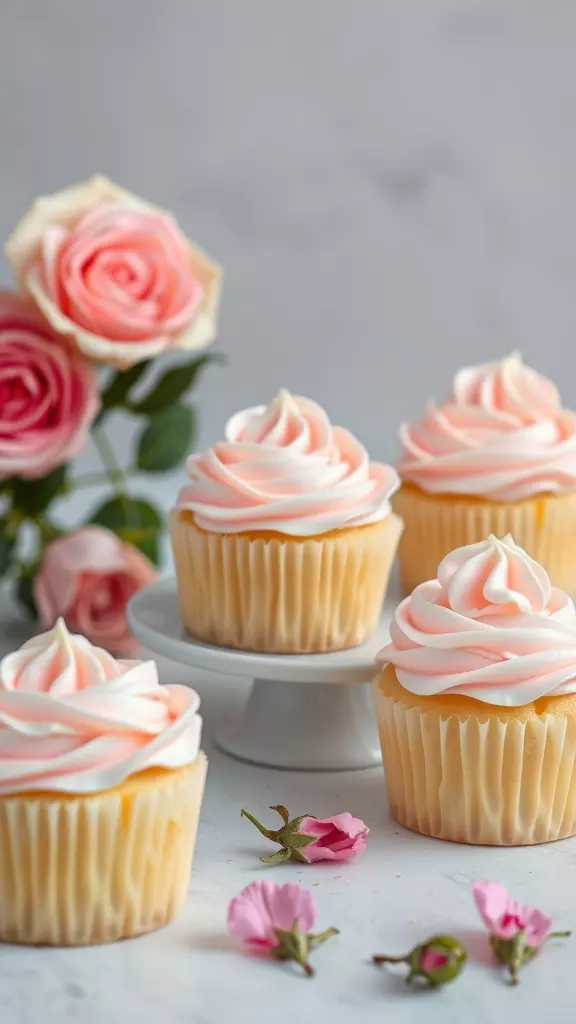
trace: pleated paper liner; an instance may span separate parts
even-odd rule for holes
[[[419,583],[435,578],[439,562],[454,549],[486,539],[491,533],[500,538],[510,533],[515,541],[546,569],[554,585],[576,595],[576,492],[563,495],[541,495],[515,503],[493,502],[478,498],[456,495],[430,495],[411,484],[404,484],[392,499],[394,511],[403,518],[405,525],[398,552],[400,585],[404,594],[409,594]]]
[[[132,937],[163,926],[173,918],[185,900],[205,780],[207,762],[202,752],[191,766],[173,770],[150,769],[132,777],[108,792],[79,796],[64,796],[54,793],[16,795],[0,798],[0,941],[24,944],[70,946],[101,943]]]
[[[471,699],[454,697],[420,698],[408,693],[399,684],[393,667],[389,666],[373,681],[373,697],[382,749],[390,812],[400,824],[425,835],[461,843],[503,846],[529,845],[561,839],[576,834],[576,697],[553,698],[522,708],[494,708]]]
[[[371,636],[377,625],[402,524],[394,514],[373,525],[339,530],[313,538],[293,538],[274,533],[246,533],[220,534],[199,529],[190,513],[174,510],[169,517],[182,620],[190,633],[201,640],[223,646],[261,652],[300,653],[340,650],[361,644]]]

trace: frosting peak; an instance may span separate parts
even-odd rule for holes
[[[390,514],[389,498],[399,485],[396,471],[391,467],[370,461],[364,447],[346,430],[332,425],[325,411],[309,399],[293,396],[283,388],[268,405],[246,409],[232,416],[225,427],[225,440],[216,444],[206,453],[189,457],[186,468],[191,481],[178,495],[178,506],[193,512],[198,525],[206,530],[225,533],[266,530],[297,536],[311,536],[342,528],[377,522]]]
[[[531,423],[557,415],[561,409],[560,394],[552,382],[524,364],[522,356],[517,350],[500,361],[463,369],[456,374],[453,389],[454,400],[457,405],[490,408],[512,427]]]
[[[545,696],[555,696],[576,692],[576,610],[572,601],[564,592],[552,586],[546,571],[508,536],[500,540],[492,536],[485,541],[460,548],[445,557],[439,566],[437,579],[422,584],[397,607],[391,626],[391,643],[380,653],[379,662],[394,664],[399,682],[407,690],[419,695],[458,694],[500,706],[521,706]]]
[[[193,762],[199,751],[201,720],[198,714],[199,699],[195,691],[183,686],[161,686],[154,662],[117,661],[105,651],[92,646],[85,638],[70,634],[61,619],[52,630],[34,638],[0,661],[0,795],[44,789],[72,793],[95,792],[113,787],[131,775],[148,767],[174,768]]]
[[[520,612],[543,613],[550,602],[552,588],[547,572],[507,535],[502,541],[492,535],[486,541],[458,549],[445,557],[438,568],[438,580],[446,596],[449,607],[461,615],[476,618],[493,615],[516,615]]]
[[[402,455],[398,466],[401,476],[431,493],[469,494],[499,500],[514,501],[542,492],[559,493],[576,488],[576,416],[562,408],[558,391],[552,382],[524,364],[519,353],[515,352],[500,361],[463,369],[456,374],[451,397],[442,404],[429,403],[421,421],[401,425],[400,432]]]

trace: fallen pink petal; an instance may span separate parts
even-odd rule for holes
[[[310,934],[318,915],[312,893],[295,882],[281,885],[265,880],[252,882],[230,901],[228,912],[228,930],[231,935],[242,940],[247,946],[259,949],[280,960],[297,962],[309,977],[314,972],[307,961],[310,951],[339,932],[332,927],[317,935]]]
[[[525,930],[526,945],[537,947],[547,939],[552,926],[552,920],[540,910],[518,902],[511,898],[503,884],[493,881],[477,881],[472,884],[473,899],[484,923],[492,935],[505,940],[512,938],[518,931]]]
[[[316,920],[317,914],[313,894],[296,883],[288,883],[281,885],[266,880],[252,882],[230,901],[228,915],[228,929],[231,934],[249,944],[271,949],[279,945],[276,929],[290,930],[296,920],[304,933],[310,932]]]
[[[494,881],[477,881],[472,884],[472,895],[481,918],[489,933],[491,947],[498,961],[508,967],[510,984],[517,985],[519,969],[532,960],[542,946],[548,939],[569,937],[571,933],[567,931],[551,932],[552,919],[542,911],[529,905],[518,902],[510,896],[504,885]]]

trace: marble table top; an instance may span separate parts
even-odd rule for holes
[[[90,1024],[219,1024],[228,1021],[275,1024],[317,1020],[345,1024],[352,1018],[370,1024],[393,1018],[395,1023],[481,1024],[513,1018],[529,1023],[546,1017],[554,1024],[574,1022],[576,976],[573,967],[576,939],[554,944],[523,972],[520,987],[510,990],[491,958],[469,894],[470,879],[486,877],[502,880],[515,895],[547,910],[559,928],[576,927],[576,840],[517,850],[468,847],[434,841],[401,829],[388,816],[380,768],[347,773],[294,773],[254,767],[230,759],[213,749],[210,738],[215,720],[234,711],[246,693],[247,683],[208,675],[192,678],[180,666],[160,661],[162,680],[193,682],[202,696],[206,745],[210,766],[196,853],[186,906],[174,924],[149,936],[108,946],[65,950],[0,946],[0,1018],[3,1024],[61,1024],[67,1020]],[[294,968],[244,955],[224,930],[228,900],[246,884],[257,877],[300,881],[313,889],[319,910],[319,927],[338,926],[342,933],[314,954],[315,979],[303,979]],[[367,820],[371,830],[367,850],[351,864],[286,865],[266,869],[259,861],[264,842],[239,813],[242,805],[265,817],[267,807],[281,801],[295,813],[311,810],[320,816],[347,810]],[[375,968],[368,962],[372,952],[401,952],[438,931],[458,934],[468,946],[471,961],[457,983],[439,992],[415,992],[407,988],[399,971]],[[14,647],[25,639],[26,629],[6,603],[2,604],[0,653]]]

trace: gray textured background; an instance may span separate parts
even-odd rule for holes
[[[30,199],[100,171],[149,199],[174,209],[185,230],[227,268],[219,345],[230,356],[227,370],[212,369],[201,386],[202,443],[215,438],[230,411],[271,397],[281,385],[322,401],[334,418],[357,432],[375,457],[394,458],[397,420],[416,413],[427,395],[443,395],[457,366],[502,354],[514,347],[561,384],[568,403],[576,404],[575,360],[576,92],[576,4],[569,2],[414,0],[227,0],[14,0],[0,15],[0,236],[5,237]],[[139,481],[139,491],[155,489],[166,506],[179,483],[177,475]],[[131,437],[118,417],[110,425],[118,448],[127,455]],[[94,494],[66,507],[74,517]],[[88,449],[82,459],[85,469],[95,463]]]

